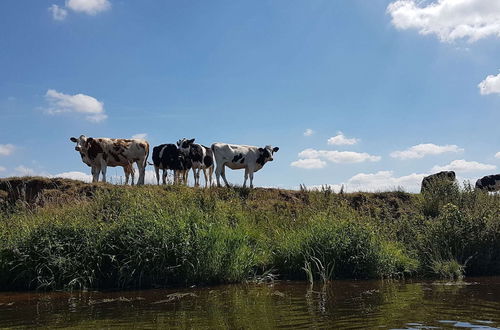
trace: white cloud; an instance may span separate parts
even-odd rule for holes
[[[308,130],[307,128],[303,134],[305,136],[310,136],[314,134],[314,131],[312,129],[308,128]]]
[[[105,112],[103,103],[91,96],[83,94],[70,95],[58,92],[52,89],[49,89],[45,96],[51,107],[46,111],[50,114],[68,113],[69,112],[85,114],[87,120],[94,122],[101,122],[107,118]]]
[[[318,169],[323,168],[326,166],[326,162],[317,158],[310,158],[306,159],[300,159],[291,163],[290,165],[294,167],[302,168],[307,169]]]
[[[349,192],[364,191],[368,192],[379,191],[391,191],[402,187],[405,191],[416,192],[420,191],[420,187],[423,177],[427,175],[422,173],[418,174],[414,173],[404,176],[396,177],[392,171],[381,171],[374,173],[360,173],[353,176],[345,182],[338,184],[327,185],[337,192],[343,187],[345,192]],[[321,186],[311,186],[312,189],[321,189]]]
[[[347,151],[339,151],[317,150],[310,148],[302,151],[298,154],[299,158],[303,158],[310,159],[308,158],[324,159],[334,163],[358,163],[368,161],[375,162],[380,160],[382,158],[379,156],[370,155],[367,153],[362,153]]]
[[[359,142],[359,139],[355,138],[347,138],[342,132],[338,132],[338,135],[329,138],[327,142],[330,145],[353,145]]]
[[[71,171],[69,172],[65,172],[54,175],[50,175],[49,177],[58,178],[64,178],[69,179],[78,180],[86,182],[92,182],[92,175],[77,171]]]
[[[0,167],[0,172],[2,172],[6,171],[6,168],[1,166]]]
[[[10,144],[0,144],[0,156],[7,156],[11,154],[15,149],[14,145]]]
[[[30,168],[27,167],[23,165],[20,165],[14,168],[14,170],[16,175],[19,176],[47,176],[47,173],[44,172],[40,172],[34,169]]]
[[[132,135],[132,139],[146,139],[147,137],[147,133],[140,133]]]
[[[392,23],[396,28],[404,30],[409,29],[416,29],[422,35],[435,34],[442,42],[451,42],[458,39],[467,39],[470,43],[490,36],[495,36],[500,37],[500,1],[496,0],[439,0],[433,1],[399,0],[390,3],[387,8],[387,12],[392,16]]]
[[[474,161],[455,160],[450,163],[446,165],[442,166],[435,165],[432,169],[433,172],[446,171],[467,172],[485,171],[497,169],[495,165],[485,164]]]
[[[478,84],[478,88],[480,89],[480,93],[481,95],[496,94],[500,94],[500,74],[499,74],[495,76],[492,75],[488,75],[483,81]]]
[[[494,157],[498,159],[500,159],[500,152],[497,152]]]
[[[401,151],[394,151],[389,155],[394,158],[405,159],[417,159],[422,158],[428,155],[436,155],[445,153],[450,152],[456,153],[465,151],[461,148],[456,145],[445,145],[441,146],[430,143],[428,144],[421,144],[413,146],[405,150]]]
[[[53,19],[56,20],[61,21],[65,19],[67,15],[67,10],[63,8],[58,6],[59,5],[52,4],[48,9],[52,14]]]
[[[66,3],[66,7],[76,12],[84,13],[90,15],[95,15],[99,13],[111,9],[111,3],[107,0],[67,0]]]

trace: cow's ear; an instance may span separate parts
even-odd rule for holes
[[[279,149],[279,147],[274,147],[273,150],[273,152],[277,152]]]
[[[76,143],[77,142],[79,141],[74,137],[71,137],[70,140],[71,141]]]
[[[194,143],[195,139],[195,138],[188,140],[189,145],[190,144]]]

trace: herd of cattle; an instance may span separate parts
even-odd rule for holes
[[[180,183],[187,184],[189,170],[193,170],[195,187],[200,185],[200,172],[203,172],[205,180],[205,187],[213,185],[212,175],[215,170],[217,185],[220,186],[220,176],[228,187],[229,186],[225,174],[225,168],[245,170],[243,187],[245,187],[248,178],[250,178],[250,187],[253,188],[253,179],[254,173],[261,169],[268,161],[272,161],[274,153],[278,151],[279,147],[266,146],[262,148],[252,146],[221,143],[214,143],[209,147],[195,143],[195,139],[181,139],[175,144],[161,144],[153,148],[152,159],[153,163],[147,162],[150,147],[148,142],[143,139],[127,139],[93,138],[82,135],[78,138],[73,137],[69,139],[76,144],[75,150],[79,152],[84,163],[91,167],[93,182],[97,182],[102,173],[102,181],[106,182],[106,170],[108,166],[113,167],[120,166],[124,168],[126,185],[131,177],[131,183],[134,184],[134,173],[133,164],[136,163],[139,170],[139,176],[137,184],[144,184],[145,170],[148,164],[154,166],[157,183],[160,184],[160,170],[162,170],[162,183],[166,185],[168,169],[174,172],[174,183]],[[476,188],[487,191],[500,191],[500,174],[483,177],[476,182]],[[421,191],[428,189],[433,181],[440,180],[455,182],[456,178],[455,171],[444,171],[425,177],[422,182]]]
[[[153,163],[147,162],[150,147],[148,142],[143,139],[127,139],[93,138],[82,135],[78,138],[73,137],[69,139],[76,144],[75,150],[79,152],[83,162],[90,167],[94,182],[99,181],[99,175],[102,174],[102,181],[106,182],[106,171],[108,166],[114,167],[119,166],[124,168],[126,185],[131,175],[131,183],[134,184],[134,173],[133,164],[136,163],[139,170],[138,186],[144,183],[146,164],[154,165],[157,183],[158,185],[160,181],[160,170],[162,170],[162,183],[166,184],[168,169],[174,172],[174,183],[180,183],[187,184],[189,170],[193,170],[195,186],[200,186],[200,172],[203,171],[205,180],[205,186],[213,186],[212,176],[215,168],[216,180],[219,187],[221,175],[226,186],[230,186],[225,175],[225,166],[234,169],[245,169],[243,188],[245,187],[248,178],[250,178],[250,187],[253,188],[253,179],[254,173],[261,169],[267,162],[273,160],[273,154],[278,151],[279,147],[266,146],[262,148],[251,146],[222,143],[215,143],[208,147],[195,143],[195,139],[181,139],[175,144],[163,144],[153,148],[152,159]]]

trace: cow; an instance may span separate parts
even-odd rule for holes
[[[478,189],[490,192],[500,191],[500,174],[495,174],[497,175],[489,175],[477,180],[475,185],[476,189]]]
[[[174,144],[162,144],[153,148],[152,158],[153,162],[149,164],[154,166],[156,175],[157,183],[159,186],[159,170],[162,169],[162,180],[163,184],[166,184],[167,170],[174,170],[174,183],[179,183],[179,182],[187,184],[187,174],[192,165],[192,164],[187,153],[181,150]]]
[[[176,143],[180,150],[187,152],[192,163],[192,167],[194,178],[194,185],[199,187],[200,183],[200,171],[203,171],[204,176],[205,180],[205,187],[212,186],[212,179],[214,168],[214,158],[213,151],[208,147],[198,144],[194,143],[195,139],[189,139],[183,138]],[[208,172],[208,178],[207,175],[207,170]]]
[[[124,167],[125,172],[129,171],[133,176],[133,169],[132,165],[136,163],[139,170],[138,186],[144,184],[145,170],[149,153],[149,144],[146,140],[140,139],[125,139],[97,138],[87,137],[82,134],[79,138],[71,137],[70,140],[76,144],[75,150],[80,153],[83,162],[90,166],[93,178],[91,182],[99,182],[99,173],[102,173],[102,181],[106,183],[106,175],[107,165],[112,167],[119,166]]]
[[[128,184],[128,182],[131,175],[131,185],[134,185],[134,179],[135,171],[132,165],[133,164],[128,163],[126,164],[116,165],[117,166],[122,166],[125,174],[125,184]],[[81,158],[84,163],[90,167],[92,166],[92,163],[89,158],[83,151],[79,151]],[[115,165],[109,164],[108,162],[108,166],[114,167]]]
[[[268,161],[273,161],[273,154],[280,149],[277,147],[273,147],[269,145],[262,148],[251,146],[231,144],[221,143],[215,143],[210,147],[214,153],[214,157],[216,162],[216,168],[215,172],[216,176],[217,184],[220,188],[220,177],[221,175],[227,187],[229,186],[225,174],[225,168],[226,166],[232,169],[245,169],[243,188],[246,187],[247,178],[250,177],[250,188],[253,188],[253,179],[254,173],[261,169]]]
[[[438,173],[432,174],[423,178],[421,186],[421,193],[422,193],[428,190],[431,186],[437,182],[445,182],[454,183],[456,178],[456,175],[454,171],[443,171]]]

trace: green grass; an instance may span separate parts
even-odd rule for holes
[[[457,279],[465,275],[500,274],[500,198],[468,188],[436,186],[422,195],[401,192],[336,194],[326,188],[321,191],[226,188],[201,189],[178,186],[157,187],[153,186],[131,187],[107,185],[86,185],[63,179],[55,183],[46,179],[29,178],[18,182],[16,187],[0,179],[0,289],[80,289],[141,288],[239,282],[264,277],[271,278],[327,281],[338,278],[392,278],[426,276]],[[19,194],[21,184],[28,193]]]

